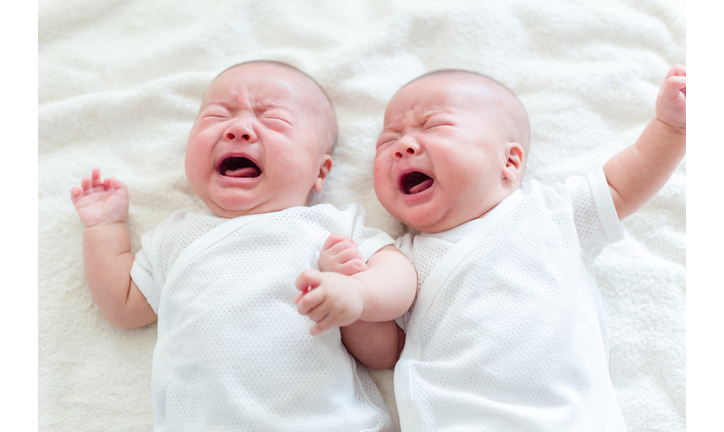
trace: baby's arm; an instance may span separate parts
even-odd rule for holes
[[[342,340],[348,351],[364,365],[374,369],[388,369],[396,364],[404,347],[406,335],[394,320],[379,322],[368,322],[359,320],[349,326],[341,327]]]
[[[294,299],[300,314],[309,316],[315,323],[310,332],[315,335],[333,327],[346,326],[360,319],[375,322],[391,320],[403,314],[410,306],[414,298],[416,290],[416,273],[410,261],[397,249],[392,246],[386,246],[373,255],[367,262],[367,269],[351,276],[333,272],[321,272],[314,270],[308,270],[301,273],[296,282],[296,286],[302,293]]]
[[[125,225],[128,209],[128,192],[126,186],[114,177],[101,182],[99,168],[93,168],[91,178],[86,177],[81,182],[81,187],[74,187],[71,191],[71,198],[85,227],[83,236],[84,264],[87,282],[93,298],[102,314],[111,324],[123,328],[134,328],[146,325],[156,321],[157,317],[155,313],[131,278],[130,273],[134,258],[130,250],[130,237]]]
[[[323,246],[319,261],[320,271],[325,272],[333,272],[340,273],[347,276],[351,276],[359,272],[367,269],[367,265],[358,249],[355,241],[351,238],[342,234],[334,233],[328,237]]]
[[[656,110],[656,118],[652,120],[635,143],[618,153],[606,163],[603,169],[608,182],[619,219],[623,219],[636,211],[662,188],[686,153],[686,67],[677,64],[669,71],[657,97]]]
[[[377,369],[385,369],[393,366],[398,360],[405,341],[405,334],[396,324],[393,320],[378,322],[370,322],[358,320],[351,324],[340,328],[343,342],[347,348],[360,362],[369,367]],[[367,266],[354,241],[349,237],[339,234],[332,234],[326,241],[320,254],[320,269],[324,272],[335,272],[350,276],[366,269]]]

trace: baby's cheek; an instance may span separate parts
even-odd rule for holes
[[[375,183],[380,182],[387,182],[389,179],[389,169],[387,165],[382,157],[376,157],[373,166],[373,175]]]
[[[373,170],[373,186],[376,194],[379,198],[384,194],[385,190],[385,186],[389,183],[388,178],[384,173],[382,169],[375,166]]]

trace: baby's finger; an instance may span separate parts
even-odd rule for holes
[[[339,272],[345,275],[350,276],[363,271],[367,270],[367,264],[363,260],[359,259],[353,259],[344,263],[341,268]]]
[[[92,181],[91,178],[85,177],[81,180],[81,186],[82,190],[84,193],[90,191],[92,185]]]
[[[299,294],[293,298],[293,304],[297,305],[301,299],[305,294],[304,293],[300,293],[302,294]]]
[[[329,329],[329,327],[326,327],[324,324],[316,323],[312,326],[310,330],[310,334],[313,336],[316,336],[320,334]]]
[[[311,287],[311,289],[315,288],[321,284],[322,278],[322,273],[316,270],[305,270],[298,276],[295,282],[295,285],[297,289],[303,292],[307,292]]]
[[[315,322],[319,322],[329,316],[335,314],[332,307],[331,303],[326,296],[318,305],[318,306],[309,311],[306,315],[308,318]]]
[[[94,168],[93,168],[91,177],[92,181],[92,186],[95,188],[103,185],[103,181],[101,180],[100,173],[100,169],[96,167]]]
[[[678,98],[683,94],[684,98],[686,95],[686,76],[672,76],[667,79],[661,89],[661,97],[667,100],[674,100]]]
[[[686,76],[686,67],[678,64],[671,67],[666,76],[666,80],[672,76]]]
[[[317,308],[324,302],[326,296],[324,290],[314,290],[302,295],[302,296],[297,303],[297,308],[298,312],[302,315],[308,315]]]
[[[334,316],[328,315],[319,321],[310,329],[310,333],[314,336],[318,335],[332,328],[347,325],[351,323]]]
[[[350,240],[343,240],[336,243],[328,249],[330,252],[336,255],[344,252],[350,250],[354,253],[358,252],[357,244]]]
[[[83,193],[83,189],[80,187],[76,186],[71,189],[71,199],[74,201],[81,197]]]
[[[356,247],[352,247],[354,248],[349,248],[339,251],[336,255],[338,261],[343,263],[355,259],[359,260],[363,262],[362,257],[359,251]]]
[[[345,241],[349,241],[356,245],[353,239],[345,235],[338,233],[332,233],[325,242],[323,246],[323,250],[329,249],[337,243]]]

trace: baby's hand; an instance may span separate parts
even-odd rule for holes
[[[686,67],[681,65],[675,65],[669,71],[657,97],[656,108],[656,114],[657,118],[677,132],[686,134]]]
[[[93,168],[91,178],[82,178],[81,187],[74,187],[71,191],[71,198],[85,227],[91,227],[102,223],[113,222],[125,222],[128,211],[128,192],[126,186],[116,178],[110,178],[100,181],[100,168]]]
[[[323,273],[315,270],[306,270],[300,274],[296,281],[296,286],[302,293],[295,297],[293,301],[297,305],[298,311],[301,315],[309,316],[316,324],[311,328],[310,333],[315,336],[331,328],[345,326],[353,323],[361,317],[364,309],[361,293],[364,288],[360,282],[353,278],[334,272]]]
[[[359,251],[356,242],[352,239],[344,235],[335,233],[330,235],[323,246],[322,252],[320,254],[319,263],[321,272],[336,272],[348,276],[358,273],[367,269],[367,265]]]

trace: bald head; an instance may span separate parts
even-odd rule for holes
[[[313,97],[309,102],[315,105],[308,108],[319,110],[321,114],[318,118],[320,123],[320,130],[325,138],[326,146],[330,154],[338,139],[338,129],[336,116],[330,100],[326,93],[319,83],[307,74],[293,66],[285,63],[271,60],[253,60],[234,65],[221,72],[214,80],[214,81],[229,71],[242,68],[271,68],[286,72],[290,80],[294,80],[296,84],[300,85],[307,89]]]
[[[450,79],[459,84],[470,87],[469,97],[477,99],[478,103],[489,105],[491,104],[504,113],[500,118],[509,140],[517,142],[521,145],[527,154],[530,144],[530,123],[524,107],[515,94],[502,84],[491,78],[476,72],[458,69],[443,69],[427,73],[409,82],[403,88],[415,82],[427,80],[432,80],[437,77],[444,77]]]

